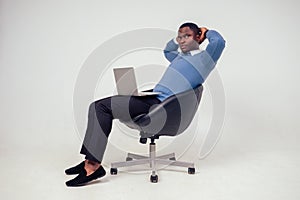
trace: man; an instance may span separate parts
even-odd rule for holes
[[[221,35],[216,31],[208,29],[204,27],[199,28],[195,23],[184,23],[179,27],[178,36],[174,39],[168,42],[164,52],[165,56],[170,62],[170,64],[160,81],[153,89],[154,92],[159,92],[160,94],[156,96],[122,96],[118,95],[98,100],[92,103],[89,108],[87,128],[82,147],[80,153],[85,155],[85,160],[79,164],[66,170],[65,173],[69,175],[74,174],[79,174],[75,178],[66,182],[66,186],[81,186],[93,180],[104,176],[106,172],[101,164],[107,143],[108,138],[111,131],[113,118],[127,121],[136,116],[141,114],[148,113],[151,106],[158,104],[171,96],[198,86],[203,83],[209,74],[213,69],[225,46],[225,42]],[[199,45],[207,38],[209,43],[204,51],[199,51]],[[181,52],[177,52],[180,46]]]

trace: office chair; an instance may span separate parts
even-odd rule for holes
[[[194,163],[177,161],[175,157],[175,153],[160,156],[156,156],[156,147],[155,140],[162,136],[176,136],[182,133],[190,124],[198,108],[199,102],[200,102],[204,86],[200,85],[193,89],[171,96],[159,104],[153,106],[148,113],[137,116],[130,121],[120,121],[129,127],[140,131],[140,143],[146,144],[148,139],[150,139],[149,157],[130,153],[127,154],[126,162],[117,162],[111,163],[111,167],[110,172],[112,175],[116,175],[119,167],[127,167],[137,165],[149,164],[152,171],[150,178],[150,182],[154,183],[158,182],[158,177],[156,171],[156,165],[159,164],[186,167],[188,168],[188,174],[194,174],[195,172]]]

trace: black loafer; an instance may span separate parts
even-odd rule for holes
[[[65,170],[65,172],[68,176],[69,175],[79,174],[83,169],[84,171],[85,161],[84,161],[79,164],[75,166]]]
[[[88,176],[86,170],[84,169],[80,172],[78,176],[73,179],[66,182],[66,185],[70,187],[73,187],[82,186],[91,181],[99,178],[104,176],[107,173],[101,165],[95,172]]]

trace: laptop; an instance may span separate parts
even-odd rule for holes
[[[157,95],[161,93],[159,92],[146,92],[138,91],[137,86],[134,70],[134,68],[132,67],[127,67],[123,68],[115,68],[113,69],[116,85],[118,94],[121,95],[127,95],[140,96],[153,95]]]

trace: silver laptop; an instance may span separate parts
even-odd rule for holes
[[[137,88],[136,78],[135,77],[134,68],[132,67],[128,67],[124,68],[115,68],[113,69],[116,85],[118,94],[121,95],[127,95],[140,96],[153,95],[157,95],[161,93],[157,92],[139,92]]]

